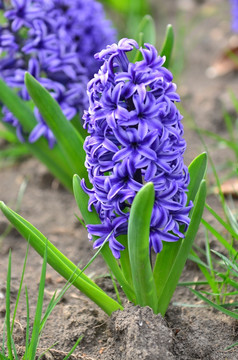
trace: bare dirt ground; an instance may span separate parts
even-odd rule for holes
[[[80,335],[85,335],[71,358],[75,359],[96,360],[161,360],[179,359],[184,360],[202,359],[233,360],[238,359],[238,346],[226,352],[225,348],[238,340],[238,322],[208,307],[190,307],[174,305],[176,303],[203,305],[185,287],[178,287],[164,320],[160,315],[154,315],[149,308],[134,307],[121,295],[126,309],[115,313],[110,318],[72,287],[67,292],[50,317],[40,343],[39,353],[58,342],[45,356],[45,359],[63,359]],[[183,70],[176,79],[184,110],[184,123],[187,148],[185,159],[187,164],[204,149],[192,127],[191,115],[200,127],[225,135],[225,128],[222,113],[224,107],[233,112],[227,89],[232,89],[238,95],[238,73],[232,72],[224,76],[211,79],[206,75],[206,71],[227,45],[231,36],[229,20],[229,7],[225,1],[157,1],[153,0],[153,11],[161,38],[167,22],[173,23],[176,33],[184,31],[183,47],[184,59]],[[14,208],[21,183],[27,178],[27,187],[21,205],[20,214],[32,223],[69,258],[83,267],[90,259],[93,254],[92,245],[87,239],[87,234],[73,214],[78,213],[73,196],[61,187],[37,160],[31,158],[13,166],[0,169],[0,199],[10,206]],[[13,229],[0,246],[0,340],[2,336],[5,313],[5,297],[7,266],[9,249],[12,249],[12,286],[11,301],[15,304],[27,243]],[[29,294],[31,316],[33,317],[36,303],[42,260],[31,248],[29,250],[25,279]],[[112,284],[102,259],[99,256],[87,271],[110,296],[115,296]],[[26,314],[25,299],[22,293],[16,320],[15,339],[19,353],[23,354],[26,323]],[[55,291],[63,287],[65,281],[51,268],[47,266],[47,273],[45,293],[45,307]],[[206,139],[214,162],[218,165],[227,159],[234,160],[233,154],[226,149],[215,146],[211,140]],[[182,280],[191,280],[202,278],[196,266],[190,260],[183,271]],[[209,195],[208,201],[218,212],[222,214],[218,201],[214,195]],[[5,218],[0,213],[0,234],[4,232],[8,224]],[[196,240],[201,247],[204,243],[204,233],[202,228]],[[210,185],[214,182],[211,172],[208,172],[208,181]],[[213,249],[219,249],[219,245],[212,240]],[[208,221],[212,221],[206,214]]]

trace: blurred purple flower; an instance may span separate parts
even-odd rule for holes
[[[94,59],[94,54],[107,44],[115,40],[115,31],[112,27],[110,21],[106,20],[102,5],[93,0],[12,0],[10,5],[4,4],[4,14],[6,21],[0,28],[0,75],[9,86],[18,90],[19,96],[26,100],[30,100],[24,82],[25,71],[29,71],[38,81],[50,91],[53,97],[57,100],[69,121],[78,114],[82,115],[83,111],[88,107],[88,99],[86,93],[86,87],[89,80],[100,67],[100,63]],[[55,142],[54,136],[37,112],[36,119],[38,123],[30,135],[29,141],[34,143],[40,136],[45,136],[51,148]],[[5,110],[9,117],[3,117],[3,121],[7,121],[17,128],[18,138],[22,140],[27,137],[21,133],[22,128],[15,117]]]
[[[233,32],[238,33],[238,0],[230,0],[231,14],[231,25],[232,31],[235,31]]]
[[[117,44],[113,44],[95,55],[96,59],[105,61],[96,75],[88,84],[89,108],[84,115],[84,125],[90,135],[86,138],[84,146],[86,153],[86,164],[92,189],[88,189],[82,180],[82,187],[89,196],[89,211],[94,206],[101,220],[101,225],[88,225],[89,238],[98,237],[94,244],[95,248],[101,245],[108,236],[109,246],[114,256],[119,259],[123,247],[116,238],[120,235],[127,234],[129,211],[134,198],[145,182],[153,181],[155,189],[155,201],[152,214],[150,233],[150,246],[156,253],[161,251],[163,241],[173,242],[185,237],[181,231],[186,231],[190,221],[188,215],[193,203],[187,204],[187,187],[189,183],[189,177],[188,170],[183,161],[183,156],[186,146],[183,134],[182,118],[174,103],[181,100],[176,92],[176,86],[172,81],[172,74],[163,65],[165,59],[158,56],[156,49],[151,44],[146,44],[144,49],[140,48],[143,59],[135,64],[129,62],[126,53],[140,47],[134,40],[123,39]]]

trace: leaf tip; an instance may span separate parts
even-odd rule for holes
[[[5,207],[5,203],[2,201],[0,201],[0,208],[2,211],[3,207]]]

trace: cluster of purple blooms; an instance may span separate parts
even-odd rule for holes
[[[107,44],[115,40],[115,31],[112,27],[110,21],[106,20],[103,8],[101,4],[93,0],[12,0],[10,6],[1,1],[0,8],[4,10],[5,23],[0,26],[0,75],[9,86],[18,89],[19,96],[24,100],[30,100],[24,82],[25,71],[29,72],[49,91],[59,104],[66,117],[69,121],[78,113],[82,114],[84,109],[88,108],[88,99],[86,95],[87,83],[98,70],[100,66],[94,59],[94,54]],[[38,123],[29,136],[29,141],[34,142],[42,135],[46,137],[51,148],[55,142],[55,137],[42,118],[36,107],[34,111]],[[7,108],[3,106],[4,121],[16,127],[17,134],[20,140],[24,141],[23,129],[18,121]]]
[[[96,59],[104,62],[99,71],[88,84],[89,108],[84,115],[84,125],[90,135],[86,138],[84,148],[86,152],[86,164],[92,189],[88,189],[82,180],[82,187],[89,196],[89,211],[94,206],[101,220],[101,224],[88,224],[89,240],[94,236],[98,237],[94,244],[95,248],[101,246],[108,236],[110,250],[116,258],[120,258],[120,252],[125,248],[116,238],[121,235],[127,234],[129,211],[134,198],[145,182],[153,182],[155,190],[155,200],[152,213],[150,232],[150,246],[157,254],[162,248],[162,241],[173,242],[184,237],[180,227],[185,232],[189,224],[189,212],[193,203],[187,204],[187,187],[189,183],[189,175],[188,170],[183,161],[183,155],[186,145],[183,135],[182,117],[175,105],[180,99],[176,91],[176,86],[172,81],[172,74],[163,65],[165,58],[158,56],[155,48],[149,44],[145,44],[145,48],[139,49],[143,60],[133,63],[129,61],[126,53],[139,48],[136,42],[130,39],[123,39],[117,44],[113,44],[95,55]]]
[[[232,31],[235,31],[233,32],[238,33],[238,0],[230,0],[231,14],[231,25]]]

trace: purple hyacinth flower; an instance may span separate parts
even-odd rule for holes
[[[93,0],[13,0],[10,6],[10,2],[4,4],[4,14],[6,21],[0,28],[0,51],[2,55],[0,59],[0,75],[8,86],[17,89],[19,96],[24,100],[29,100],[29,96],[24,83],[24,75],[26,71],[30,72],[51,94],[59,104],[66,117],[69,121],[76,116],[81,117],[89,102],[86,92],[87,83],[94,73],[98,71],[102,62],[94,60],[94,54],[107,44],[115,41],[116,33],[109,21],[105,19],[105,15],[102,5]],[[37,124],[30,135],[30,142],[34,142],[42,136],[46,137],[51,148],[55,142],[55,138],[45,122],[37,116]],[[28,138],[20,132],[22,128],[16,118],[12,116],[11,124],[16,127],[21,140]],[[3,121],[9,122],[9,114],[7,119],[3,116]]]
[[[231,27],[232,31],[235,31],[233,32],[238,33],[238,1],[236,0],[230,0],[231,16]]]
[[[187,189],[189,182],[188,170],[183,161],[183,156],[186,146],[183,134],[182,117],[174,103],[181,100],[176,92],[176,85],[172,82],[173,76],[163,65],[165,59],[158,56],[156,49],[151,44],[145,44],[145,48],[139,48],[143,59],[133,64],[128,61],[127,53],[140,47],[134,40],[123,39],[117,44],[113,44],[94,56],[97,60],[105,60],[99,71],[88,84],[89,108],[84,114],[84,126],[89,133],[84,145],[86,156],[85,162],[92,188],[88,189],[82,180],[82,187],[89,196],[89,211],[94,206],[101,221],[101,225],[88,225],[89,237],[97,236],[94,247],[99,247],[108,238],[109,245],[115,258],[120,258],[120,252],[124,249],[117,236],[127,234],[128,220],[132,203],[137,193],[147,181],[153,182],[155,190],[155,200],[152,213],[149,242],[151,248],[157,253],[161,251],[163,246],[163,241],[172,242],[182,239],[189,224],[189,212],[193,203],[187,204]]]
[[[5,12],[5,17],[12,21],[11,26],[13,32],[17,32],[21,27],[25,26],[29,26],[32,18],[39,17],[43,15],[43,13],[41,9],[40,4],[33,4],[33,0],[12,0],[13,8]]]

